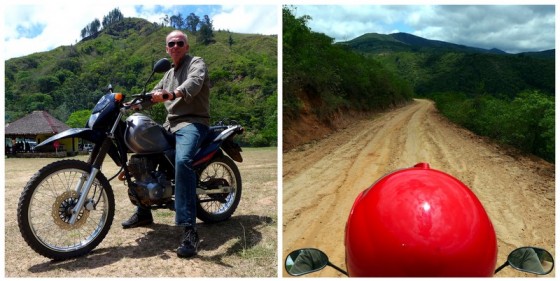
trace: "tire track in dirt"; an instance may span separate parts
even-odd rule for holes
[[[554,165],[538,159],[504,152],[502,148],[452,124],[440,115],[430,101],[416,99],[413,103],[371,119],[357,120],[353,125],[311,145],[304,146],[283,154],[283,256],[298,248],[315,247],[324,250],[334,264],[344,267],[344,226],[353,201],[357,195],[386,173],[397,169],[409,167],[419,162],[428,162],[432,168],[444,171],[456,177],[469,186],[482,202],[494,224],[499,244],[498,262],[505,261],[508,253],[516,247],[532,245],[549,249],[554,255]],[[341,276],[334,270],[324,270],[311,276]],[[526,276],[513,270],[503,270],[498,276]]]

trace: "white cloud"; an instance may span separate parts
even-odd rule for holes
[[[5,6],[4,15],[4,54],[5,58],[15,57],[48,50],[63,45],[68,45],[76,43],[80,38],[80,33],[82,29],[96,18],[100,20],[111,10],[115,8],[114,4],[100,4],[85,8],[78,4],[66,5],[52,3],[48,4],[26,5],[13,5]],[[44,26],[43,31],[35,37],[31,38],[19,38],[18,26],[30,26],[32,25],[39,25]]]
[[[411,6],[386,6],[364,5],[349,5],[339,6],[329,5],[309,6],[304,5],[296,7],[295,17],[306,15],[310,15],[312,19],[308,24],[313,31],[324,33],[338,41],[343,41],[352,39],[367,33],[372,33],[372,32],[385,34],[397,31],[407,31],[403,19],[410,14],[408,13],[415,8]]]
[[[537,51],[555,48],[555,15],[554,6],[532,6],[506,5],[490,6],[486,5],[466,6],[453,5],[435,6],[422,6],[400,5],[385,6],[363,5],[346,5],[342,6],[328,5],[301,5],[296,7],[295,16],[311,15],[312,19],[307,25],[314,31],[324,33],[338,41],[350,40],[366,33],[377,33],[388,34],[397,31],[406,32],[429,39],[439,40],[476,47],[487,48],[497,48],[510,52]]]
[[[221,11],[216,14],[210,16],[213,22],[214,29],[228,30],[243,33],[255,33],[268,35],[273,34],[278,34],[279,20],[277,17],[278,6],[273,5],[263,6],[253,6],[223,6]]]
[[[513,53],[527,51],[537,51],[555,48],[554,43],[555,38],[554,25],[555,16],[553,6],[546,6],[435,6],[430,14],[426,13],[420,14],[417,23],[412,25],[416,28],[416,35],[432,39],[442,40],[454,43],[490,49],[497,48]]]

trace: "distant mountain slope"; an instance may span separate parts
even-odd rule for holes
[[[548,50],[537,52],[526,52],[518,54],[519,55],[523,55],[541,58],[555,59],[555,49],[550,49],[552,50]]]
[[[553,96],[555,87],[554,76],[554,49],[540,52],[509,54],[497,49],[489,50],[428,39],[405,33],[384,34],[368,33],[346,42],[337,43],[357,52],[373,57],[412,84],[416,93],[421,96],[435,92],[460,92],[470,94],[485,93],[512,97],[525,89],[538,90]]]
[[[388,35],[399,41],[413,46],[417,46],[431,48],[437,48],[450,51],[475,52],[486,53],[505,54],[505,52],[501,50],[495,48],[488,50],[480,48],[466,46],[442,41],[425,39],[421,37],[406,33],[396,33]]]
[[[475,53],[484,53],[505,54],[505,52],[497,49],[488,50],[480,48],[466,46],[442,41],[426,39],[421,37],[406,33],[395,33],[386,35],[374,33],[368,33],[348,41],[339,43],[339,44],[348,46],[357,51],[366,53],[370,53],[390,51],[429,51],[433,52],[452,51]]]
[[[390,51],[412,51],[435,52],[448,52],[453,51],[457,52],[474,53],[505,54],[509,54],[497,48],[486,49],[456,44],[443,41],[427,39],[407,33],[399,33],[387,34],[367,33],[356,38],[345,42],[339,42],[338,44],[347,46],[357,51],[365,53],[376,53]],[[536,52],[520,53],[532,56],[546,58],[554,58],[554,50],[547,50],[540,52]]]

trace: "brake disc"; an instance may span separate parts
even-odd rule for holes
[[[57,197],[52,207],[52,216],[55,224],[61,228],[65,230],[71,230],[80,228],[87,220],[90,211],[85,208],[82,208],[79,213],[75,223],[72,225],[69,223],[72,216],[72,210],[77,203],[79,199],[79,194],[75,191],[66,191]]]

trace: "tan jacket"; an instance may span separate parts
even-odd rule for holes
[[[209,102],[210,84],[208,71],[205,63],[201,57],[193,57],[187,54],[182,60],[179,66],[173,65],[173,68],[166,72],[161,81],[155,86],[154,90],[164,89],[170,92],[177,90],[181,91],[183,96],[172,101],[165,101],[164,104],[168,112],[166,122],[162,125],[173,133],[191,123],[200,123],[209,126]]]

